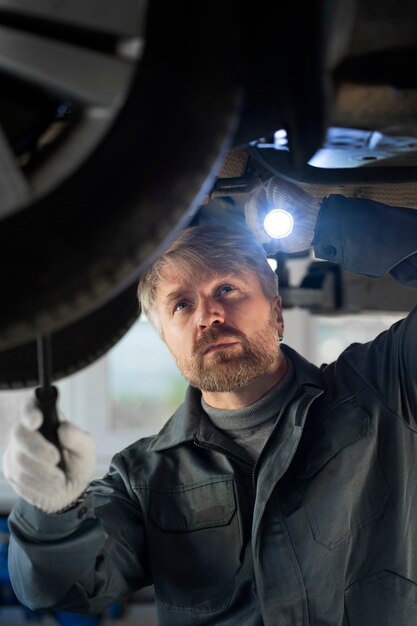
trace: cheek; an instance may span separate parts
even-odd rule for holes
[[[244,323],[249,327],[251,327],[255,330],[262,327],[269,322],[270,323],[275,322],[276,318],[275,314],[270,307],[252,305],[244,308],[241,312],[241,318]]]
[[[177,355],[185,354],[188,350],[188,346],[190,345],[190,333],[183,329],[175,325],[170,325],[166,330],[164,334],[164,340],[167,346],[171,352]]]

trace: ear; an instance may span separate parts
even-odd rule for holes
[[[277,325],[277,328],[280,336],[284,334],[284,322],[282,308],[282,301],[280,296],[275,296],[273,300],[273,308]]]

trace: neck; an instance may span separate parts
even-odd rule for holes
[[[214,408],[228,410],[244,408],[254,403],[269,392],[273,387],[279,383],[286,373],[288,366],[286,359],[281,350],[276,360],[264,374],[244,387],[230,392],[216,392],[202,391],[202,396],[206,404]]]

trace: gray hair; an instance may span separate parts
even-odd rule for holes
[[[227,273],[239,273],[243,270],[248,270],[256,273],[266,297],[271,298],[278,295],[278,279],[268,262],[265,250],[249,229],[239,224],[235,228],[221,224],[209,224],[205,223],[189,227],[181,231],[168,247],[151,265],[140,278],[138,289],[138,297],[141,309],[161,335],[161,330],[156,310],[157,288],[162,277],[164,268],[169,264],[173,266],[183,275],[194,281],[197,274],[201,272],[218,274]]]

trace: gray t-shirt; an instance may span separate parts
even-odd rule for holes
[[[213,408],[206,403],[203,398],[201,399],[202,407],[214,425],[227,436],[244,449],[255,463],[276,423],[282,405],[291,385],[294,373],[292,363],[287,356],[288,368],[283,378],[264,396],[251,405],[240,409],[225,410]]]

